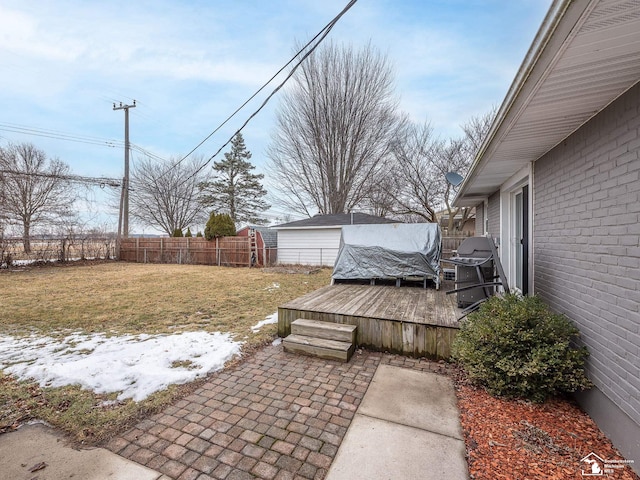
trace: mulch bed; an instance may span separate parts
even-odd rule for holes
[[[460,379],[455,383],[467,451],[471,480],[570,479],[588,478],[581,473],[591,473],[590,465],[580,461],[592,452],[605,460],[620,460],[624,459],[590,417],[573,401],[562,399],[553,399],[539,405],[519,400],[507,400],[493,397],[483,389],[472,386]],[[610,478],[624,480],[640,480],[629,466],[612,470],[594,478]]]

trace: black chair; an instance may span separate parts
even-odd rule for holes
[[[477,299],[463,309],[460,319],[479,308],[481,304],[493,295],[496,287],[501,286],[505,293],[509,293],[508,282],[497,253],[497,249],[492,239],[485,237],[470,237],[462,242],[458,248],[456,257],[441,260],[459,267],[465,267],[475,272],[475,278],[460,282],[456,275],[456,288],[445,293],[451,294],[470,291],[475,289]],[[458,288],[462,284],[466,285]]]

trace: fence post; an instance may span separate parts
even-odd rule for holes
[[[159,263],[163,263],[163,239],[161,236],[160,241],[160,254]]]
[[[136,237],[136,263],[139,263],[139,237]]]
[[[216,252],[217,266],[220,266],[220,256],[219,243],[219,239],[220,238],[216,237]]]

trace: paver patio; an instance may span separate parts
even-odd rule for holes
[[[111,440],[106,447],[124,457],[149,467],[177,480],[214,479],[234,480],[255,479],[324,479],[378,365],[387,364],[446,374],[447,364],[363,350],[358,350],[348,364],[285,353],[280,345],[265,347],[236,365],[212,376],[194,392],[158,414],[153,415],[122,435]]]

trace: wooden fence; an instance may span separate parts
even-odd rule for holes
[[[185,237],[181,238],[167,237],[141,238],[122,239],[120,249],[120,260],[141,263],[160,263],[197,264],[242,267],[248,267],[257,263],[251,261],[252,255],[249,237],[222,237],[211,241],[198,237]],[[467,236],[447,236],[442,238],[442,258],[449,258]],[[266,249],[269,254],[264,256],[267,265],[274,264],[278,255],[278,249]],[[259,255],[259,260],[264,262]]]
[[[462,241],[469,237],[465,235],[459,235],[455,236],[442,236],[442,249],[441,258],[451,258],[453,255],[453,251],[457,250]]]
[[[250,238],[246,237],[221,237],[211,241],[198,237],[160,237],[156,238],[129,238],[121,240],[120,251],[120,260],[141,263],[160,263],[197,264],[240,267],[246,267],[251,266]]]

